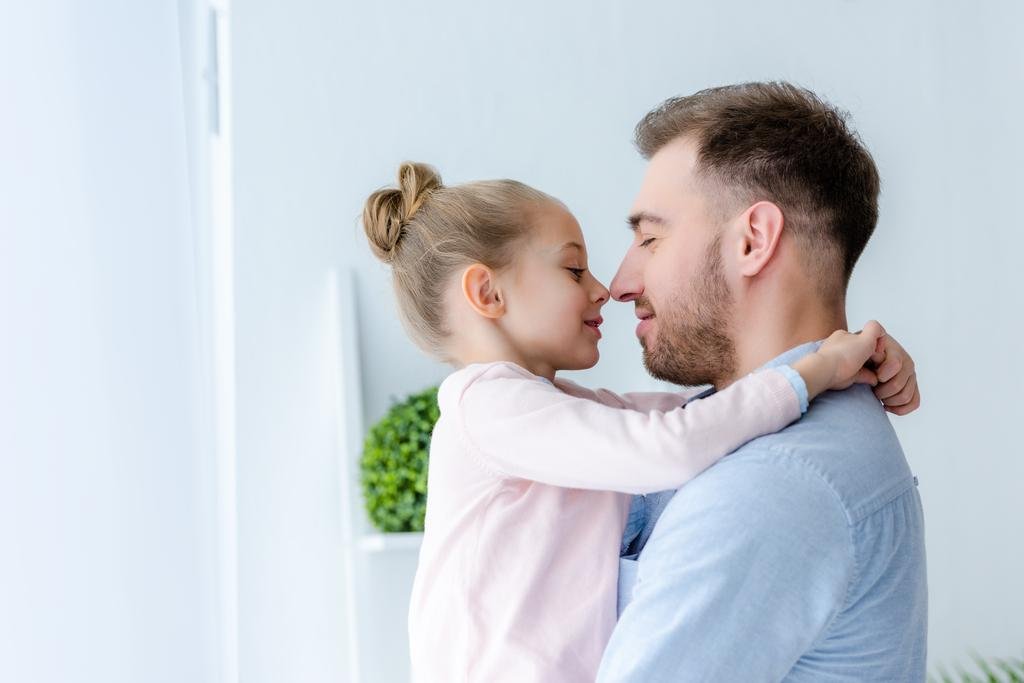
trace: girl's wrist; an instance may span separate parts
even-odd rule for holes
[[[836,362],[827,355],[819,351],[808,355],[792,364],[793,369],[801,375],[807,387],[809,401],[824,392],[831,384],[835,371]]]

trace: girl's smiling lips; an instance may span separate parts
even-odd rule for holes
[[[584,321],[585,325],[591,328],[596,334],[599,340],[602,335],[599,326],[603,323],[603,319],[600,315],[598,317]]]

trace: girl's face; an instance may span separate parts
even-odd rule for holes
[[[536,210],[531,233],[519,248],[515,261],[505,273],[503,286],[506,312],[502,319],[504,329],[527,367],[537,374],[559,371],[591,368],[599,359],[598,344],[601,337],[601,309],[608,299],[609,291],[588,271],[588,257],[582,232],[576,219],[561,205],[550,203]]]

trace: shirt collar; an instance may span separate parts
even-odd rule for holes
[[[778,367],[784,365],[791,365],[802,358],[818,350],[824,341],[814,341],[799,345],[786,351],[763,365],[758,369],[765,369]]]

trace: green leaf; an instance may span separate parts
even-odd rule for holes
[[[1002,683],[1001,680],[995,673],[985,660],[975,653],[971,655],[972,657],[978,667],[985,676],[985,683]]]
[[[388,412],[368,430],[360,463],[362,486],[367,512],[372,523],[381,531],[388,532],[422,531],[424,525],[430,440],[433,429],[440,415],[435,386],[394,403]]]
[[[928,680],[942,683],[1024,683],[1024,660],[993,658],[986,659],[977,654],[972,652],[970,656],[979,672],[969,672],[959,665],[955,666],[957,673],[955,677],[951,676],[948,669],[941,665],[938,670],[938,678],[929,674]]]
[[[996,659],[996,666],[1008,674],[1010,683],[1024,683],[1024,661],[1010,661],[1002,659]]]

